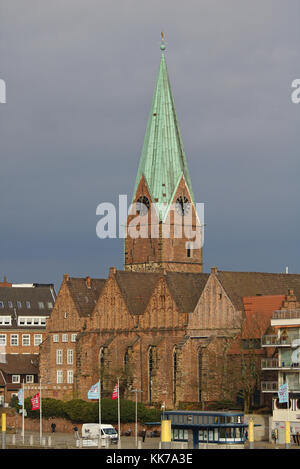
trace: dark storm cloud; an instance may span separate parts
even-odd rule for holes
[[[132,193],[159,61],[160,30],[165,30],[167,44],[166,59],[196,199],[206,204],[205,269],[216,263],[222,269],[281,271],[288,265],[291,271],[299,272],[299,137],[300,107],[290,102],[292,80],[300,76],[299,29],[300,6],[298,0],[230,1],[132,1],[53,0],[49,2],[38,0],[2,0],[0,10],[0,75],[7,83],[7,104],[0,106],[0,133],[1,157],[0,190],[1,241],[0,272],[14,281],[53,281],[58,284],[62,274],[105,276],[110,265],[123,266],[123,241],[100,241],[96,236],[96,207],[102,201],[117,202],[119,194]]]

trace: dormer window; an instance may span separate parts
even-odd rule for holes
[[[38,302],[38,305],[39,309],[44,309],[44,303],[42,302]]]
[[[31,307],[30,301],[26,301],[26,308],[28,309],[32,308]]]
[[[21,301],[17,301],[17,306],[20,310],[22,307],[22,302]]]

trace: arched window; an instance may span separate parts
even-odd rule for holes
[[[152,384],[153,366],[153,349],[150,345],[148,352],[148,398],[149,402],[152,402]]]
[[[125,352],[123,361],[124,365],[124,371],[126,372],[128,371],[129,361],[129,354],[128,347]]]
[[[202,372],[203,362],[202,351],[203,350],[199,349],[198,354],[198,401],[201,402],[202,400]]]
[[[174,349],[173,354],[173,403],[176,404],[176,400],[177,396],[176,394],[177,382],[177,368],[178,364],[177,359],[178,359],[176,349]]]

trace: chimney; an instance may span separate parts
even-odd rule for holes
[[[86,280],[86,284],[87,288],[91,288],[91,277],[89,276],[87,276],[85,280]]]
[[[69,279],[69,274],[65,273],[63,277],[63,279],[64,281],[68,281]]]
[[[110,267],[109,272],[109,277],[113,277],[116,273],[117,271],[116,267]]]
[[[212,267],[211,268],[211,274],[217,274],[218,272],[218,270],[216,266]]]

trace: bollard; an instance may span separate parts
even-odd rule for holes
[[[291,439],[290,436],[290,423],[291,422],[287,421],[285,423],[285,448],[288,449],[290,448]]]
[[[44,446],[46,445],[46,439],[44,436],[41,440],[41,445]]]
[[[31,446],[33,446],[33,435],[30,435],[29,440],[30,447]]]
[[[98,438],[98,449],[101,449],[102,444],[102,440],[100,435]]]
[[[79,447],[82,448],[83,446],[83,442],[82,438],[80,438],[79,443]]]
[[[170,449],[171,447],[171,420],[162,420],[161,423],[161,445],[162,449]]]
[[[6,414],[4,413],[2,413],[2,449],[6,449]]]
[[[121,439],[118,439],[118,449],[121,449]]]
[[[140,439],[138,442],[138,449],[142,449],[142,443]]]
[[[12,436],[12,445],[15,445],[16,443],[16,436],[14,433]]]
[[[50,448],[52,444],[51,437],[52,436],[48,436],[48,445]]]
[[[249,449],[254,449],[254,422],[252,417],[249,422]]]
[[[108,448],[110,447],[110,438],[106,438],[105,441],[105,447]]]

